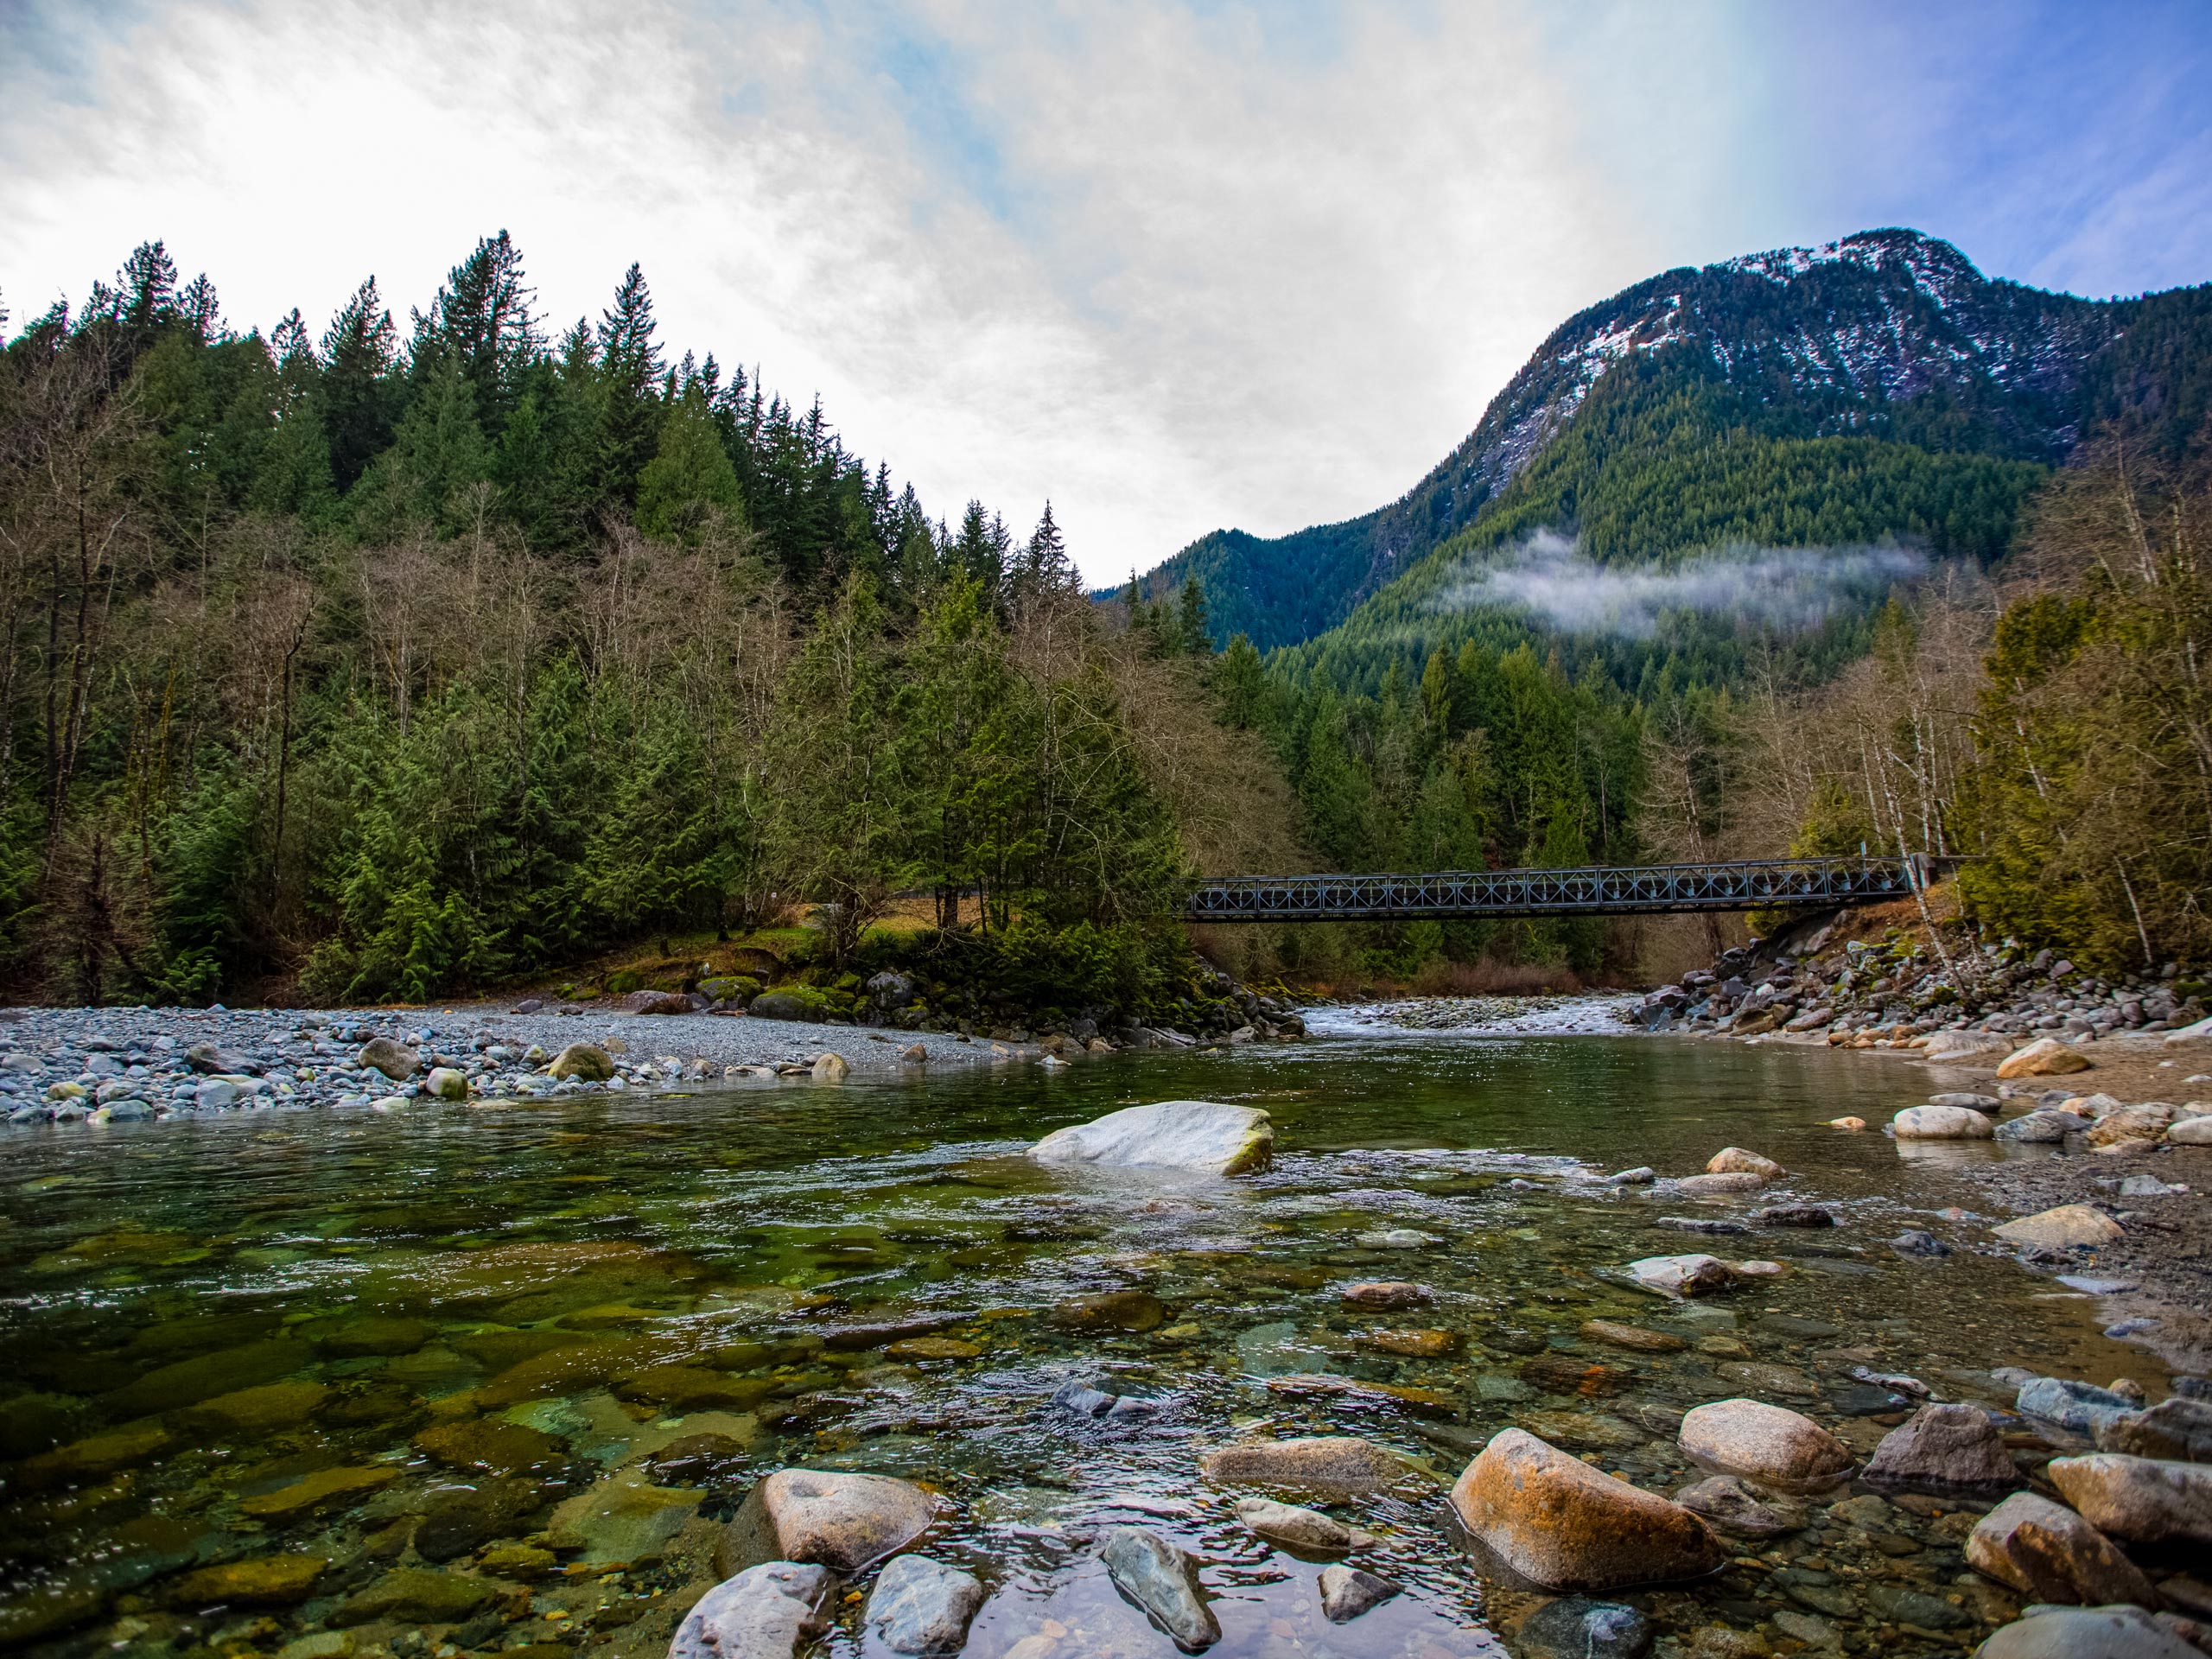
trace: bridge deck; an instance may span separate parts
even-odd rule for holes
[[[1388,874],[1219,878],[1194,883],[1185,908],[1188,919],[1206,922],[1450,918],[1672,913],[1775,907],[1815,907],[1905,896],[1927,880],[1929,863],[1917,855],[1909,859],[1819,859],[1631,867]]]

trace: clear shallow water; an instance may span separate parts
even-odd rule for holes
[[[1172,1651],[1103,1577],[1094,1535],[1116,1522],[1154,1525],[1205,1559],[1228,1655],[1484,1654],[1537,1599],[1483,1583],[1440,1526],[1440,1492],[1491,1433],[1516,1423],[1655,1490],[1699,1478],[1674,1449],[1664,1412],[1742,1393],[1802,1408],[1867,1449],[1896,1415],[1850,1369],[1911,1373],[1948,1396],[2002,1403],[1991,1366],[2160,1382],[2145,1356],[2099,1338],[2094,1306],[1999,1257],[1904,1261],[1882,1243],[1908,1224],[1974,1239],[1940,1211],[1972,1196],[1947,1165],[1817,1125],[1847,1111],[1877,1122],[1924,1095],[1919,1073],[1802,1050],[1602,1038],[1440,1039],[1385,1033],[1214,1055],[1129,1055],[1050,1076],[1014,1066],[918,1083],[785,1084],[498,1110],[449,1108],[22,1133],[6,1141],[0,1304],[5,1446],[0,1633],[48,1652],[384,1652],[661,1651],[674,1601],[706,1577],[717,1525],[758,1475],[785,1464],[871,1470],[925,1481],[952,1504],[931,1553],[969,1563],[994,1590],[967,1649],[979,1659]],[[1803,1641],[1807,1618],[1852,1649],[1969,1646],[2008,1605],[1967,1574],[1942,1517],[1889,1510],[1872,1527],[1825,1520],[1701,1586],[1630,1598],[1675,1636],[1717,1626]],[[1358,1560],[1408,1592],[1350,1626],[1320,1619],[1311,1563],[1258,1541],[1196,1473],[1202,1452],[1242,1434],[1359,1433],[1414,1456],[1438,1484],[1330,1507],[1384,1540]],[[1177,1096],[1263,1104],[1279,1126],[1274,1170],[1236,1183],[1130,1184],[1037,1168],[1019,1150],[1046,1130],[1135,1102]],[[1687,1175],[1729,1143],[1764,1152],[1793,1173],[1753,1202],[1723,1206],[1602,1188],[1587,1177],[1639,1163]],[[1602,1276],[1634,1257],[1699,1249],[1782,1262],[1784,1275],[1706,1304],[1663,1303]],[[1660,1216],[1726,1217],[1794,1198],[1831,1204],[1843,1226],[1707,1239],[1654,1225]],[[1048,1404],[1071,1379],[1157,1402],[1141,1424],[1092,1424]],[[1365,1278],[1418,1281],[1433,1302],[1389,1315],[1344,1309],[1336,1287]],[[1683,1336],[1681,1353],[1630,1352],[1578,1333],[1599,1317]],[[1418,1358],[1376,1345],[1378,1330],[1440,1330],[1456,1351]],[[1430,1235],[1432,1245],[1377,1249],[1359,1236],[1400,1228]],[[1068,1305],[1126,1291],[1118,1323]],[[830,1649],[860,1651],[852,1603]]]

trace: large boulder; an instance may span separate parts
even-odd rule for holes
[[[2091,1069],[2093,1063],[2075,1048],[2056,1039],[2045,1037],[2012,1053],[1998,1065],[1997,1077],[2007,1080],[2032,1077],[2068,1075]]]
[[[2094,1436],[2099,1450],[2158,1459],[2212,1463],[2212,1401],[2176,1395],[2142,1411],[2132,1411],[2109,1418],[2094,1427]]]
[[[1993,1230],[1996,1236],[2014,1243],[2032,1247],[2069,1248],[2105,1244],[2121,1236],[2125,1230],[2111,1217],[2088,1205],[2075,1204],[2058,1206],[2002,1224]]]
[[[1956,1106],[1921,1105],[1899,1111],[1893,1119],[1893,1128],[1897,1140],[1984,1140],[1994,1138],[1994,1128],[1989,1118],[1976,1109]]]
[[[1450,1493],[1453,1511],[1468,1534],[1515,1573],[1541,1586],[1559,1591],[1589,1592],[1700,1579],[1719,1569],[1727,1556],[1719,1541],[1699,1517],[1681,1506],[1590,1466],[1520,1429],[1507,1429],[1494,1436],[1464,1471]]]
[[[2045,1472],[2070,1504],[2101,1532],[2131,1542],[2151,1543],[2186,1541],[2212,1544],[2212,1465],[2100,1452],[2051,1461]]]
[[[1262,1109],[1203,1101],[1170,1101],[1124,1109],[1089,1122],[1057,1130],[1030,1147],[1030,1154],[1040,1161],[1086,1164],[1102,1167],[1168,1169],[1226,1176],[1265,1169],[1272,1154],[1273,1130],[1268,1113]]]
[[[849,1575],[910,1543],[931,1525],[936,1515],[935,1501],[923,1489],[902,1479],[869,1474],[785,1468],[756,1484],[726,1529],[717,1551],[717,1566],[727,1573],[766,1560],[814,1562]]]
[[[820,1566],[776,1560],[754,1566],[715,1586],[695,1605],[678,1628],[668,1651],[668,1659],[791,1659],[801,1644],[823,1633],[828,1624],[817,1611],[833,1583],[832,1575]]]
[[[573,1077],[584,1082],[603,1082],[613,1077],[615,1067],[612,1056],[605,1048],[594,1044],[579,1042],[566,1046],[546,1068],[547,1073],[554,1077],[564,1079]]]
[[[1975,1650],[1974,1659],[2204,1659],[2200,1650],[2162,1626],[2142,1609],[2127,1605],[2089,1608],[2043,1607],[1996,1630]]]
[[[1678,1435],[1681,1450],[1697,1463],[1723,1473],[1736,1474],[1784,1491],[1821,1491],[1848,1478],[1854,1462],[1849,1449],[1827,1431],[1798,1413],[1758,1401],[1738,1398],[1710,1402],[1685,1414]]]
[[[377,1071],[395,1081],[402,1081],[414,1075],[423,1064],[420,1052],[390,1038],[378,1037],[371,1040],[359,1050],[356,1058],[359,1066]]]
[[[963,1644],[969,1624],[985,1599],[984,1587],[972,1574],[924,1556],[912,1554],[897,1556],[882,1569],[868,1598],[865,1622],[893,1652],[912,1655],[957,1653]]]
[[[1171,1542],[1136,1526],[1111,1528],[1102,1555],[1113,1584],[1129,1599],[1145,1611],[1185,1652],[1195,1653],[1219,1640],[1223,1632],[1199,1585],[1195,1560]]]
[[[1968,1565],[2036,1602],[2098,1605],[2123,1602],[2155,1606],[2156,1596],[2148,1580],[2104,1535],[2073,1510],[2030,1492],[2015,1492],[1977,1522],[1966,1542]]]
[[[1984,1412],[1969,1405],[1928,1404],[1884,1438],[1867,1463],[1863,1477],[1869,1484],[1965,1491],[2006,1491],[2020,1482],[2001,1433]]]
[[[1398,1453],[1352,1436],[1314,1436],[1271,1441],[1245,1442],[1217,1449],[1201,1460],[1201,1474],[1216,1484],[1254,1486],[1341,1496],[1382,1491],[1405,1481],[1413,1470]]]

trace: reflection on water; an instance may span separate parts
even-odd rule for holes
[[[760,1473],[791,1463],[921,1479],[953,1500],[931,1553],[971,1567],[993,1590],[968,1647],[980,1659],[1170,1651],[1103,1576],[1094,1538],[1106,1524],[1151,1525],[1203,1558],[1229,1655],[1484,1654],[1537,1599],[1483,1582],[1444,1535],[1437,1495],[1491,1433],[1515,1424],[1656,1491],[1698,1478],[1673,1446],[1675,1414],[1704,1400],[1745,1393],[1808,1411],[1864,1452],[1897,1419],[1898,1399],[1851,1373],[1911,1373],[1946,1396],[2001,1402],[1987,1369],[2009,1363],[2101,1379],[2146,1362],[2098,1337],[2090,1301],[2059,1299],[2003,1257],[1900,1258],[1883,1242],[1909,1225],[1968,1238],[1942,1211],[1972,1197],[1942,1160],[1818,1124],[1849,1111],[1878,1123],[1919,1096],[1913,1073],[1808,1052],[1615,1039],[1355,1039],[1215,1055],[1127,1056],[1048,1077],[1022,1067],[899,1084],[773,1084],[660,1097],[22,1133],[8,1140],[4,1294],[6,1638],[60,1652],[460,1653],[522,1648],[657,1654],[709,1566],[719,1524]],[[1700,1586],[1629,1598],[1668,1632],[1716,1627],[1904,1649],[1970,1642],[2010,1605],[1961,1569],[1959,1529],[1942,1515],[1859,1498]],[[1438,1484],[1330,1507],[1382,1540],[1357,1559],[1408,1592],[1346,1627],[1321,1620],[1312,1561],[1261,1542],[1195,1472],[1203,1451],[1236,1437],[1362,1433],[1411,1454]],[[1047,1129],[1133,1102],[1181,1096],[1264,1104],[1279,1124],[1276,1167],[1236,1183],[1128,1183],[1033,1166],[1019,1149]],[[1700,1249],[1781,1262],[1784,1275],[1712,1303],[1666,1303],[1605,1275],[1632,1258]],[[1605,1186],[1591,1177],[1635,1163],[1687,1175],[1724,1144],[1755,1147],[1793,1173],[1756,1200],[1724,1205]],[[1796,1198],[1834,1207],[1835,1230],[1701,1236],[1679,1229]],[[1071,1380],[1151,1402],[1148,1414],[1092,1421],[1050,1404]],[[1338,1288],[1374,1278],[1418,1281],[1431,1300],[1395,1313],[1351,1311]],[[1582,1331],[1597,1319],[1679,1339],[1629,1350]],[[858,1651],[855,1599],[829,1645]]]

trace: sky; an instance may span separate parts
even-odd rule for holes
[[[484,233],[512,232],[554,329],[603,308],[628,263],[643,263],[666,347],[759,366],[766,385],[802,404],[818,394],[849,448],[913,481],[936,515],[978,497],[1024,531],[1048,499],[1087,577],[1111,583],[1218,526],[1269,535],[1357,514],[1399,496],[1456,444],[1543,337],[1573,312],[1658,270],[1901,224],[1949,238],[1988,274],[2101,297],[2212,280],[2212,5],[1647,0],[1146,0],[980,4],[946,0],[563,0],[459,6],[427,0],[0,0],[0,297],[18,328],[60,297],[77,302],[142,239],[163,238],[184,272],[210,275],[232,327],[266,328],[295,305],[319,327],[372,273],[402,326]]]

